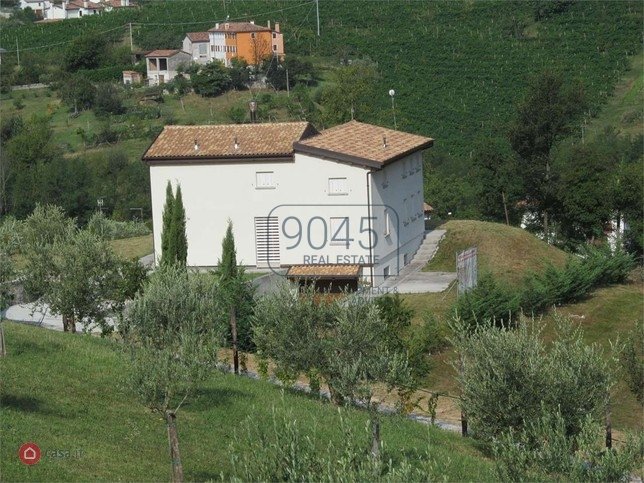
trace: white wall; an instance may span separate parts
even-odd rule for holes
[[[201,64],[205,64],[210,61],[210,46],[209,42],[193,42],[186,36],[183,41],[183,51],[189,53],[193,61]],[[200,54],[200,46],[203,46],[202,49],[205,48],[204,52]]]
[[[327,257],[328,263],[356,262],[357,257],[368,255],[368,249],[360,248],[359,241],[367,248],[368,238],[366,230],[360,234],[360,219],[367,216],[366,169],[296,153],[294,162],[257,163],[243,162],[224,164],[163,165],[151,166],[150,175],[156,257],[160,257],[161,222],[167,181],[181,185],[187,220],[188,266],[215,266],[219,260],[221,244],[229,217],[233,222],[239,264],[256,266],[254,218],[270,215],[278,216],[280,227],[287,217],[296,215],[302,224],[303,238],[298,248],[286,249],[295,242],[280,234],[280,260],[283,265],[308,263],[306,257],[317,256],[317,263],[321,262],[320,256]],[[318,251],[308,245],[307,228],[311,222],[311,236],[314,247],[322,244],[324,234],[321,220],[310,221],[317,216],[323,218],[328,226],[330,217],[349,217],[349,236],[356,239],[348,247],[328,244]],[[329,177],[336,178],[347,177],[348,195],[328,195]],[[256,189],[256,175],[257,171],[274,171],[275,189]],[[287,233],[295,233],[297,223],[294,219],[286,224]],[[299,206],[277,206],[294,203]]]
[[[424,236],[423,193],[422,153],[418,152],[390,164],[372,174],[370,183],[372,206],[373,228],[377,235],[378,239],[374,249],[374,256],[377,257],[378,263],[374,270],[374,284],[378,285],[383,282],[384,268],[388,266],[391,275],[395,275],[404,265],[405,254],[409,263],[422,242]],[[390,235],[385,237],[385,210],[389,213],[390,225]]]
[[[215,59],[221,61],[225,63],[226,59],[225,44],[225,34],[222,32],[209,32],[210,40],[210,50],[211,60]]]

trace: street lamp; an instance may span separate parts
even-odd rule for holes
[[[257,107],[257,101],[253,99],[249,102],[250,116],[251,123],[255,123],[256,122],[257,114],[256,115]]]
[[[395,91],[394,89],[390,89],[388,93],[391,98],[392,104],[392,109],[394,125],[394,129],[397,130],[396,116],[395,107]]]

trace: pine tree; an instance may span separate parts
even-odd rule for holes
[[[185,210],[183,205],[181,188],[179,185],[177,189],[172,212],[172,226],[171,230],[172,236],[172,246],[174,250],[174,256],[173,261],[183,266],[185,266],[187,262],[187,248],[186,225]]]
[[[162,219],[163,224],[161,238],[161,264],[167,264],[169,261],[174,259],[174,255],[170,255],[170,243],[172,228],[174,197],[172,187],[170,181],[168,181],[166,191],[166,200],[163,212]]]

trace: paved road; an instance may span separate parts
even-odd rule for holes
[[[19,322],[42,327],[50,330],[63,331],[62,316],[58,316],[52,315],[50,311],[47,307],[41,308],[32,303],[11,306],[5,313],[5,318],[12,321]],[[83,329],[82,324],[76,322],[76,330],[81,333]],[[101,329],[97,327],[92,327],[89,332],[96,333],[100,333]],[[108,318],[108,322],[114,325],[114,321]]]

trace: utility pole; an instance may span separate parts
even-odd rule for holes
[[[131,52],[133,52],[133,37],[132,28],[132,24],[130,21],[129,26],[129,32],[130,44]]]
[[[16,38],[16,44],[17,62],[19,68],[20,66],[20,58],[19,47],[18,38]]]
[[[316,8],[317,26],[317,35],[319,38],[320,34],[320,25],[319,6],[319,0],[316,0]]]

